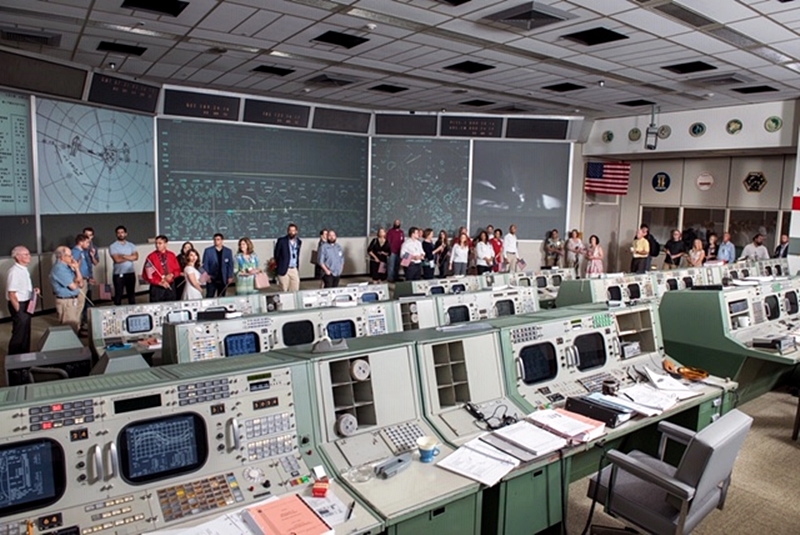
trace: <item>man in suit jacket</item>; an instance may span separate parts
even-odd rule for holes
[[[228,287],[234,280],[234,265],[232,252],[230,248],[224,246],[224,236],[220,233],[216,233],[213,239],[214,245],[205,249],[203,255],[202,262],[202,266],[209,279],[206,285],[207,298],[215,297],[215,295],[224,296]]]
[[[780,243],[776,248],[773,257],[776,258],[787,258],[789,250],[789,236],[786,234],[782,234],[780,238]]]
[[[298,232],[298,227],[293,223],[289,223],[287,230],[287,235],[278,239],[276,242],[273,255],[277,265],[278,280],[284,292],[293,291],[298,291],[300,282],[299,273],[299,261],[301,241],[297,236]]]

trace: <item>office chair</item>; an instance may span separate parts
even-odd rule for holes
[[[792,436],[792,441],[797,441],[798,438],[798,434],[800,434],[800,393],[798,396],[798,404],[796,413]]]
[[[658,459],[637,450],[627,454],[614,450],[607,452],[611,464],[590,479],[588,495],[605,504],[605,512],[647,533],[658,535],[682,535],[690,533],[714,508],[722,509],[730,482],[733,465],[752,423],[752,418],[734,409],[701,431],[695,432],[668,422],[659,422],[658,429],[662,434]],[[669,439],[687,445],[679,466],[673,467],[662,460]],[[609,532],[607,528],[593,527],[592,533]]]
[[[28,371],[29,383],[40,383],[64,379],[68,379],[69,377],[68,373],[64,370],[59,368],[33,366]]]

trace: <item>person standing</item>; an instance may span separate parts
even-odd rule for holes
[[[589,237],[589,246],[584,253],[588,261],[586,269],[586,273],[587,277],[604,274],[604,268],[603,264],[604,252],[599,242],[599,238],[595,235]]]
[[[255,276],[259,271],[259,262],[258,257],[255,252],[253,243],[251,239],[247,237],[242,237],[238,243],[238,251],[235,259],[236,269],[236,294],[241,295],[259,292],[255,287]]]
[[[323,283],[325,288],[333,288],[338,287],[340,278],[344,267],[344,257],[342,248],[336,241],[337,238],[335,230],[328,230],[328,242],[322,246],[319,255],[319,259],[320,265],[324,273],[323,278]]]
[[[509,231],[505,236],[503,242],[504,257],[508,265],[508,270],[511,274],[517,272],[518,252],[518,246],[516,234],[517,226],[513,224],[509,227]]]
[[[287,228],[287,235],[277,240],[274,249],[274,257],[277,267],[277,273],[279,282],[284,292],[294,292],[298,291],[300,287],[299,264],[300,251],[302,243],[301,239],[297,237],[298,233],[298,228],[294,223],[290,223]],[[330,230],[327,235],[330,237]]]
[[[73,257],[78,264],[82,276],[85,282],[84,303],[81,313],[80,332],[88,332],[87,312],[91,299],[91,285],[94,284],[93,276],[93,266],[91,258],[87,255],[90,245],[90,240],[88,236],[82,233],[76,236],[75,244],[71,252]]]
[[[487,232],[485,230],[480,232],[475,245],[477,275],[481,275],[490,271],[494,261],[494,251],[489,241]]]
[[[322,280],[323,272],[319,264],[318,258],[320,249],[327,241],[328,229],[322,229],[319,234],[319,239],[316,250],[312,251],[312,264],[314,264],[314,279],[320,281],[320,285],[322,285]]]
[[[167,249],[168,239],[165,235],[156,236],[156,249],[147,256],[141,277],[150,285],[150,302],[157,302],[174,301],[178,299],[175,287],[175,281],[181,272],[179,263],[175,254]]]
[[[419,240],[419,236],[420,230],[416,227],[410,227],[408,237],[410,239],[404,241],[400,250],[399,255],[406,262],[405,271],[405,279],[409,281],[419,280],[421,275],[421,263],[425,256],[423,248]]]
[[[498,228],[493,230],[493,235],[491,236],[489,241],[493,249],[494,257],[494,261],[492,267],[492,272],[498,272],[502,271],[503,265],[503,246],[502,229]]]
[[[575,269],[578,274],[580,273],[580,256],[584,248],[584,245],[581,240],[577,229],[573,229],[569,234],[569,237],[565,246],[565,257],[566,267]]]
[[[723,232],[723,240],[718,249],[717,255],[717,259],[724,262],[726,264],[735,262],[735,248],[734,244],[730,241],[730,237],[731,237],[729,232]]]
[[[15,262],[8,272],[6,279],[6,294],[8,302],[8,307],[12,322],[12,333],[9,342],[7,354],[10,355],[30,352],[31,326],[32,315],[28,311],[29,304],[34,294],[40,295],[39,287],[34,289],[28,267],[32,258],[29,251],[25,246],[17,246],[12,250],[11,255]]]
[[[50,276],[50,280],[55,295],[57,316],[60,324],[70,326],[77,335],[79,331],[81,313],[85,298],[81,291],[84,281],[80,271],[79,262],[73,258],[71,248],[64,246],[58,246],[55,251],[56,262],[53,266]]]
[[[234,266],[232,250],[224,245],[224,237],[220,232],[213,235],[213,245],[204,250],[202,261],[202,266],[209,279],[206,286],[206,296],[210,298],[217,295],[224,296],[229,285],[233,283],[234,279]]]
[[[559,234],[557,229],[553,229],[550,236],[545,243],[545,265],[549,268],[555,268],[559,267],[564,248],[564,242],[560,239]]]
[[[780,239],[780,243],[776,248],[774,253],[773,258],[788,258],[789,236],[786,234],[781,234]]]
[[[188,251],[183,253],[185,257],[184,262],[185,266],[183,270],[185,284],[181,296],[181,300],[198,300],[203,298],[202,287],[200,281],[200,273],[198,267],[200,258],[199,253],[193,248]]]
[[[643,232],[645,239],[647,239],[649,248],[649,253],[647,258],[645,262],[645,268],[647,272],[651,270],[653,258],[657,258],[660,253],[660,245],[656,239],[651,235],[648,224],[643,224],[639,227]]]
[[[753,238],[753,242],[745,246],[740,257],[740,260],[744,259],[755,260],[762,260],[769,259],[769,254],[767,249],[763,244],[764,237],[761,233],[757,233]]]
[[[400,219],[396,219],[393,224],[392,228],[387,233],[387,237],[390,247],[390,254],[387,265],[388,271],[388,282],[394,282],[398,278],[397,275],[399,271],[400,253],[402,247],[405,240],[405,234],[401,227],[401,223]]]
[[[436,242],[434,245],[434,253],[436,257],[436,261],[439,267],[439,277],[446,277],[448,272],[448,268],[450,261],[450,256],[451,250],[448,235],[446,231],[442,229]]]
[[[435,270],[435,258],[433,236],[433,229],[428,228],[423,231],[422,249],[423,247],[424,259],[422,264],[423,278],[427,280],[430,280],[434,278]]]
[[[705,262],[713,262],[717,261],[717,254],[719,246],[717,242],[717,233],[711,232],[707,234],[708,243],[705,250]]]
[[[665,251],[664,269],[673,269],[679,267],[682,259],[686,254],[685,244],[682,238],[682,232],[678,229],[673,229],[671,239],[666,242],[664,247]]]
[[[386,237],[388,232],[382,227],[378,229],[377,236],[371,242],[368,247],[369,264],[370,276],[374,285],[387,280],[387,263],[390,253],[390,247]]]
[[[184,272],[186,265],[188,252],[195,249],[191,242],[187,241],[181,247],[181,252],[176,256],[181,270],[181,275],[176,280],[176,296],[180,296],[184,295],[184,290],[186,282]],[[199,252],[198,257],[199,259]]]
[[[649,243],[644,234],[644,230],[640,228],[637,231],[631,249],[633,256],[631,271],[635,273],[645,273],[646,269],[646,263],[649,256]]]
[[[688,260],[690,267],[702,267],[705,260],[705,252],[703,246],[702,240],[696,238],[693,243],[693,247],[688,254]]]
[[[84,290],[86,301],[82,315],[82,325],[88,326],[88,308],[94,306],[92,300],[92,286],[96,284],[93,273],[94,268],[99,262],[98,252],[96,247],[93,242],[94,235],[94,231],[92,227],[86,227],[82,230],[82,234],[86,235],[89,241],[87,248],[83,251],[83,255],[81,259],[81,269],[85,271],[85,277],[87,284]]]
[[[109,246],[109,253],[114,263],[113,267],[114,305],[119,306],[122,301],[122,295],[124,289],[129,304],[135,304],[135,297],[136,279],[134,263],[139,257],[138,252],[135,245],[127,240],[127,230],[125,226],[120,225],[115,230],[117,240]]]

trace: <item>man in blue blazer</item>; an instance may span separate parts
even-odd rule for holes
[[[273,255],[277,265],[278,280],[284,292],[293,291],[298,291],[300,282],[299,273],[299,261],[301,241],[297,236],[298,232],[298,228],[294,223],[290,223],[287,229],[287,235],[278,239],[276,242]]]
[[[224,246],[224,236],[220,233],[216,233],[213,238],[214,245],[205,249],[203,255],[202,262],[202,266],[209,279],[206,285],[207,298],[215,297],[215,295],[224,296],[228,287],[234,280],[234,265],[232,252],[230,248]]]

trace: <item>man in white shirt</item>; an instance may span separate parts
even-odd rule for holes
[[[760,232],[754,236],[752,243],[745,246],[740,257],[740,260],[744,259],[755,260],[769,259],[770,258],[768,250],[763,244],[764,237]]]
[[[12,251],[12,256],[16,261],[7,274],[6,287],[9,311],[12,319],[12,334],[9,342],[8,355],[30,352],[31,324],[32,315],[28,313],[28,306],[34,294],[40,295],[40,288],[33,288],[31,278],[27,267],[30,263],[31,257],[29,250],[23,246],[17,246]]]
[[[518,253],[518,249],[516,233],[517,227],[512,224],[509,229],[509,233],[504,237],[503,248],[506,262],[508,265],[509,272],[513,273],[517,271]]]
[[[415,280],[419,280],[421,275],[421,263],[425,256],[421,243],[419,239],[420,231],[416,226],[409,229],[409,238],[403,242],[400,251],[401,264],[409,263],[405,266],[405,277],[407,281]]]

